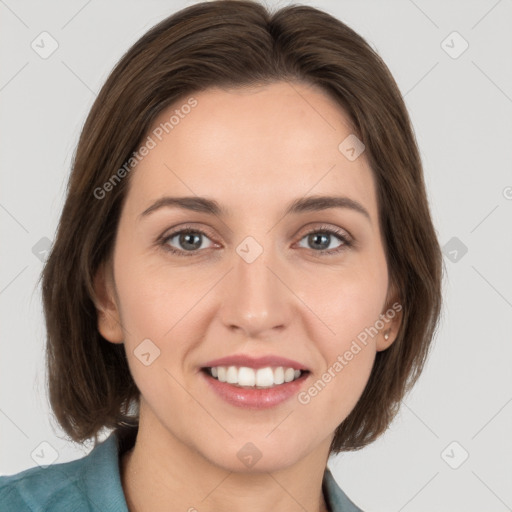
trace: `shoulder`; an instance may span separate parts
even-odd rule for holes
[[[54,464],[45,468],[41,467],[34,467],[13,475],[0,477],[0,509],[19,512],[33,512],[69,510],[83,510],[76,505],[86,500],[80,485],[81,473],[87,457],[67,463]],[[62,508],[64,504],[68,508]]]
[[[323,490],[325,499],[331,512],[364,512],[353,503],[338,485],[329,468],[326,466],[323,479]]]
[[[98,502],[99,510],[103,509],[105,499],[110,500],[117,498],[121,508],[112,508],[107,510],[123,510],[124,497],[119,478],[116,437],[111,435],[108,439],[95,446],[91,452],[82,458],[68,462],[55,464],[45,467],[34,467],[12,475],[0,477],[0,510],[12,512],[88,512],[93,509],[92,504]]]

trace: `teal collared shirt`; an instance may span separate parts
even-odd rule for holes
[[[113,431],[107,439],[96,445],[89,454],[80,459],[63,463],[58,463],[45,467],[34,467],[13,475],[0,477],[0,512],[128,512],[127,506],[121,482],[119,461],[121,454],[132,446],[135,440],[135,433],[132,428],[131,431]],[[331,512],[363,512],[354,505],[337,484],[328,468],[326,466],[322,486],[325,500]]]

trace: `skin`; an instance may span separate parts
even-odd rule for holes
[[[353,409],[369,377],[376,352],[388,348],[396,337],[400,315],[390,322],[305,406],[294,397],[272,409],[248,410],[230,405],[210,390],[199,371],[206,361],[237,353],[255,355],[273,354],[297,360],[312,371],[302,389],[308,389],[351,345],[352,341],[397,299],[388,280],[388,270],[379,225],[374,178],[364,154],[350,162],[337,147],[352,131],[348,116],[320,89],[306,84],[278,82],[266,86],[225,90],[212,89],[193,95],[199,104],[131,171],[130,186],[121,215],[112,261],[100,268],[94,282],[99,301],[98,329],[111,343],[124,343],[131,373],[141,393],[140,426],[134,449],[122,457],[122,482],[130,511],[184,511],[193,507],[201,511],[326,511],[321,486],[335,429]],[[363,204],[370,218],[346,207],[282,216],[288,203],[305,195],[344,195]],[[208,196],[233,212],[225,216],[165,207],[139,219],[141,213],[162,196]],[[199,236],[200,248],[190,257],[171,254],[155,241],[188,223],[207,233]],[[307,235],[309,230],[324,225],[350,235],[355,244],[334,255],[322,255]],[[134,355],[135,348],[147,337],[160,349],[160,355],[147,367]],[[235,250],[248,235],[256,239],[264,253],[248,264]],[[254,467],[245,467],[236,454],[249,441],[263,454]],[[187,245],[176,235],[165,243],[186,254]],[[185,100],[161,113],[154,126],[166,121]],[[336,249],[343,243],[333,234],[320,248]]]

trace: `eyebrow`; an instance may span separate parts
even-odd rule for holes
[[[361,203],[345,196],[323,196],[317,195],[296,199],[290,203],[284,213],[284,215],[293,214],[336,208],[350,209],[362,214],[371,222],[371,218],[368,212]],[[174,197],[166,196],[159,199],[151,205],[139,215],[139,220],[160,209],[166,207],[174,207],[202,213],[212,214],[218,216],[228,216],[232,213],[223,207],[215,200],[197,196],[190,196]]]

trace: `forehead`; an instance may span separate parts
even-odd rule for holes
[[[339,149],[340,143],[353,134],[352,123],[338,104],[317,87],[296,83],[277,82],[263,86],[228,89],[212,88],[184,98],[161,112],[146,136],[152,139],[152,148],[132,172],[128,202],[141,211],[148,203],[164,195],[185,195],[214,196],[229,209],[240,209],[252,207],[280,208],[289,199],[318,194],[343,194],[363,203],[372,216],[376,216],[376,203],[373,177],[364,153],[352,162]]]

